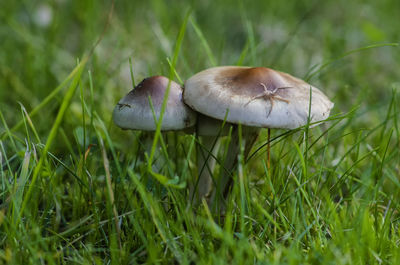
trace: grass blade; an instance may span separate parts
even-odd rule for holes
[[[37,179],[41,171],[43,163],[46,160],[47,154],[57,134],[59,128],[66,112],[78,86],[81,75],[88,59],[86,56],[82,61],[73,71],[74,75],[69,75],[74,77],[71,83],[63,100],[55,121],[51,129],[44,148],[42,152],[38,163],[33,173],[30,185],[26,194],[25,194],[23,202],[21,207],[20,216],[24,213],[25,208],[29,200]],[[32,111],[30,115],[31,116],[35,113]],[[19,217],[17,222],[21,221]],[[37,112],[40,108],[36,108]],[[42,103],[40,106],[44,106]]]

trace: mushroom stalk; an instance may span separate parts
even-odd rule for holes
[[[229,192],[230,183],[232,182],[232,174],[234,169],[237,162],[237,158],[240,150],[239,145],[239,138],[237,132],[237,126],[235,125],[233,131],[232,129],[232,134],[230,142],[228,146],[227,156],[226,157],[223,166],[221,164],[223,172],[217,182],[208,201],[208,203],[212,209],[218,212],[224,211],[226,207],[226,201],[225,203],[226,196]]]
[[[231,140],[228,146],[228,153],[223,165],[223,172],[218,180],[217,185],[213,190],[209,200],[209,204],[218,212],[224,211],[226,206],[225,201],[229,195],[233,181],[233,173],[236,168],[238,160],[238,156],[240,152],[239,137],[237,127],[237,125],[234,125],[234,129],[232,132]],[[243,139],[244,151],[244,157],[247,157],[259,134],[259,128],[252,127],[246,126],[242,126]]]
[[[198,179],[194,180],[190,188],[190,198],[196,205],[204,198],[209,201],[214,182],[213,177],[214,168],[216,163],[215,159],[218,154],[220,143],[218,137],[227,135],[228,131],[228,126],[223,127],[223,122],[198,113],[197,117],[196,134],[198,135],[200,143],[197,146],[197,157],[198,175]]]
[[[197,161],[198,175],[198,179],[193,181],[190,188],[190,198],[194,204],[199,204],[203,198],[208,198],[212,189],[213,183],[213,174],[216,162],[217,161],[213,158],[217,156],[219,148],[220,141],[213,136],[202,136],[198,139],[202,142],[197,145]]]

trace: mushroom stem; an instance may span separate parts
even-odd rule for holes
[[[238,156],[240,151],[238,130],[237,129],[237,124],[232,131],[232,137],[228,147],[228,154],[224,162],[223,168],[224,167],[222,175],[220,179],[218,180],[217,185],[213,190],[209,201],[212,205],[212,208],[218,212],[222,212],[225,211],[226,204],[225,201],[229,195],[233,181],[232,177],[234,169],[236,169],[237,164],[238,160]],[[246,158],[248,155],[259,134],[259,128],[252,127],[246,126],[242,126],[244,151],[244,157]]]
[[[230,141],[228,146],[227,155],[224,162],[222,170],[223,170],[221,176],[217,181],[216,185],[213,190],[209,202],[210,206],[211,204],[212,209],[218,212],[224,211],[226,206],[225,200],[229,192],[230,187],[232,182],[232,174],[236,164],[237,164],[237,160],[240,149],[239,144],[239,139],[237,131],[237,126],[235,125],[233,129]]]
[[[200,142],[197,146],[197,159],[198,175],[198,179],[194,181],[190,188],[190,197],[192,201],[195,205],[199,204],[203,198],[208,198],[212,189],[213,177],[213,173],[216,161],[213,157],[216,157],[219,149],[219,140],[214,136],[201,136],[199,138]]]
[[[202,199],[204,198],[208,200],[212,190],[213,182],[213,173],[216,161],[214,158],[217,156],[220,143],[218,137],[228,135],[228,127],[221,121],[198,113],[197,118],[196,133],[199,137],[199,143],[197,146],[197,154],[198,178],[191,185],[189,190],[190,198],[195,205],[199,204]]]

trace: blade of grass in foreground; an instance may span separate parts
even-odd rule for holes
[[[87,57],[79,63],[61,84],[54,89],[46,98],[42,100],[42,102],[33,109],[29,114],[31,118],[35,115],[55,97],[65,86],[66,84],[78,74],[80,76],[78,73],[86,63],[88,59],[88,57]],[[24,120],[20,120],[17,124],[10,129],[10,133],[18,129],[24,124]],[[0,137],[2,141],[6,135],[4,132]]]
[[[166,109],[168,97],[170,92],[171,80],[173,77],[175,72],[175,68],[179,53],[184,36],[186,30],[187,24],[190,14],[190,9],[186,15],[183,22],[178,35],[175,48],[171,65],[170,69],[169,80],[170,80],[168,84],[162,104],[160,115],[157,124],[152,147],[150,155],[148,158],[148,172],[164,185],[168,185],[168,182],[166,182],[166,177],[153,171],[152,168],[152,164],[154,157],[157,145],[158,139],[161,135],[161,127],[163,119],[164,114]]]
[[[148,193],[143,185],[137,177],[132,171],[131,169],[128,169],[128,173],[131,179],[134,183],[140,196],[143,201],[144,205],[151,215],[154,223],[158,231],[160,236],[165,244],[166,244],[180,264],[180,262],[182,259],[182,253],[176,244],[175,240],[172,236],[169,228],[165,226],[164,220],[166,218],[158,204],[153,200],[152,196]]]
[[[177,72],[176,73],[176,69],[174,68],[173,68],[175,76],[178,80],[180,84],[183,84],[184,82]],[[167,58],[167,61],[170,68],[172,67],[172,66],[171,62],[169,58]]]
[[[29,164],[31,160],[31,153],[27,145],[27,149],[25,152],[24,158],[22,163],[21,170],[19,177],[19,181],[15,182],[16,185],[15,190],[15,194],[11,197],[13,201],[13,206],[14,206],[12,214],[12,218],[13,222],[15,222],[17,217],[20,215],[20,209],[21,203],[23,196],[24,188],[29,177]]]
[[[99,134],[98,137],[102,153],[104,169],[105,169],[106,177],[107,190],[109,201],[109,208],[111,209],[114,220],[116,235],[113,233],[110,234],[110,240],[111,244],[110,245],[113,263],[117,261],[118,259],[118,255],[115,250],[116,248],[116,242],[118,242],[119,249],[122,250],[122,246],[120,237],[121,231],[120,233],[120,228],[118,222],[118,212],[115,204],[114,193],[112,187],[111,176],[109,168],[109,161],[107,157],[107,154],[105,149],[103,140]]]
[[[68,79],[74,77],[71,83],[63,100],[55,121],[52,127],[38,163],[33,173],[30,185],[22,203],[21,209],[17,220],[17,224],[18,224],[32,193],[36,181],[41,171],[44,162],[47,156],[46,155],[50,148],[57,134],[58,129],[60,126],[66,112],[78,86],[84,67],[88,60],[87,55],[82,61],[62,83],[62,84],[66,83]],[[42,103],[38,106],[44,106]],[[31,112],[31,116],[35,113]],[[38,110],[41,108],[35,108]]]
[[[18,149],[17,148],[12,135],[11,131],[8,126],[4,118],[2,111],[0,109],[0,118],[3,124],[5,131],[4,133],[3,131],[3,135],[0,139],[1,141],[5,140],[3,138],[4,136],[8,136],[12,145],[14,151],[17,152]]]

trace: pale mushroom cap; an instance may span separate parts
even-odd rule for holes
[[[168,86],[169,79],[163,76],[154,76],[145,79],[119,101],[113,112],[113,120],[116,125],[124,129],[143,130],[156,130],[156,123],[153,114],[149,101],[150,96],[157,120],[159,119],[163,100]],[[194,125],[196,121],[196,113],[184,104],[182,100],[182,87],[175,82],[171,80],[169,94],[161,128],[163,130],[180,130]]]
[[[282,128],[293,129],[307,124],[310,101],[310,88],[311,90],[311,123],[323,120],[327,118],[334,104],[318,89],[305,82],[286,73],[263,67],[254,67],[223,66],[207,69],[193,76],[185,82],[184,101],[196,111],[220,120],[226,120],[232,123],[239,123],[249,126],[272,128]]]

